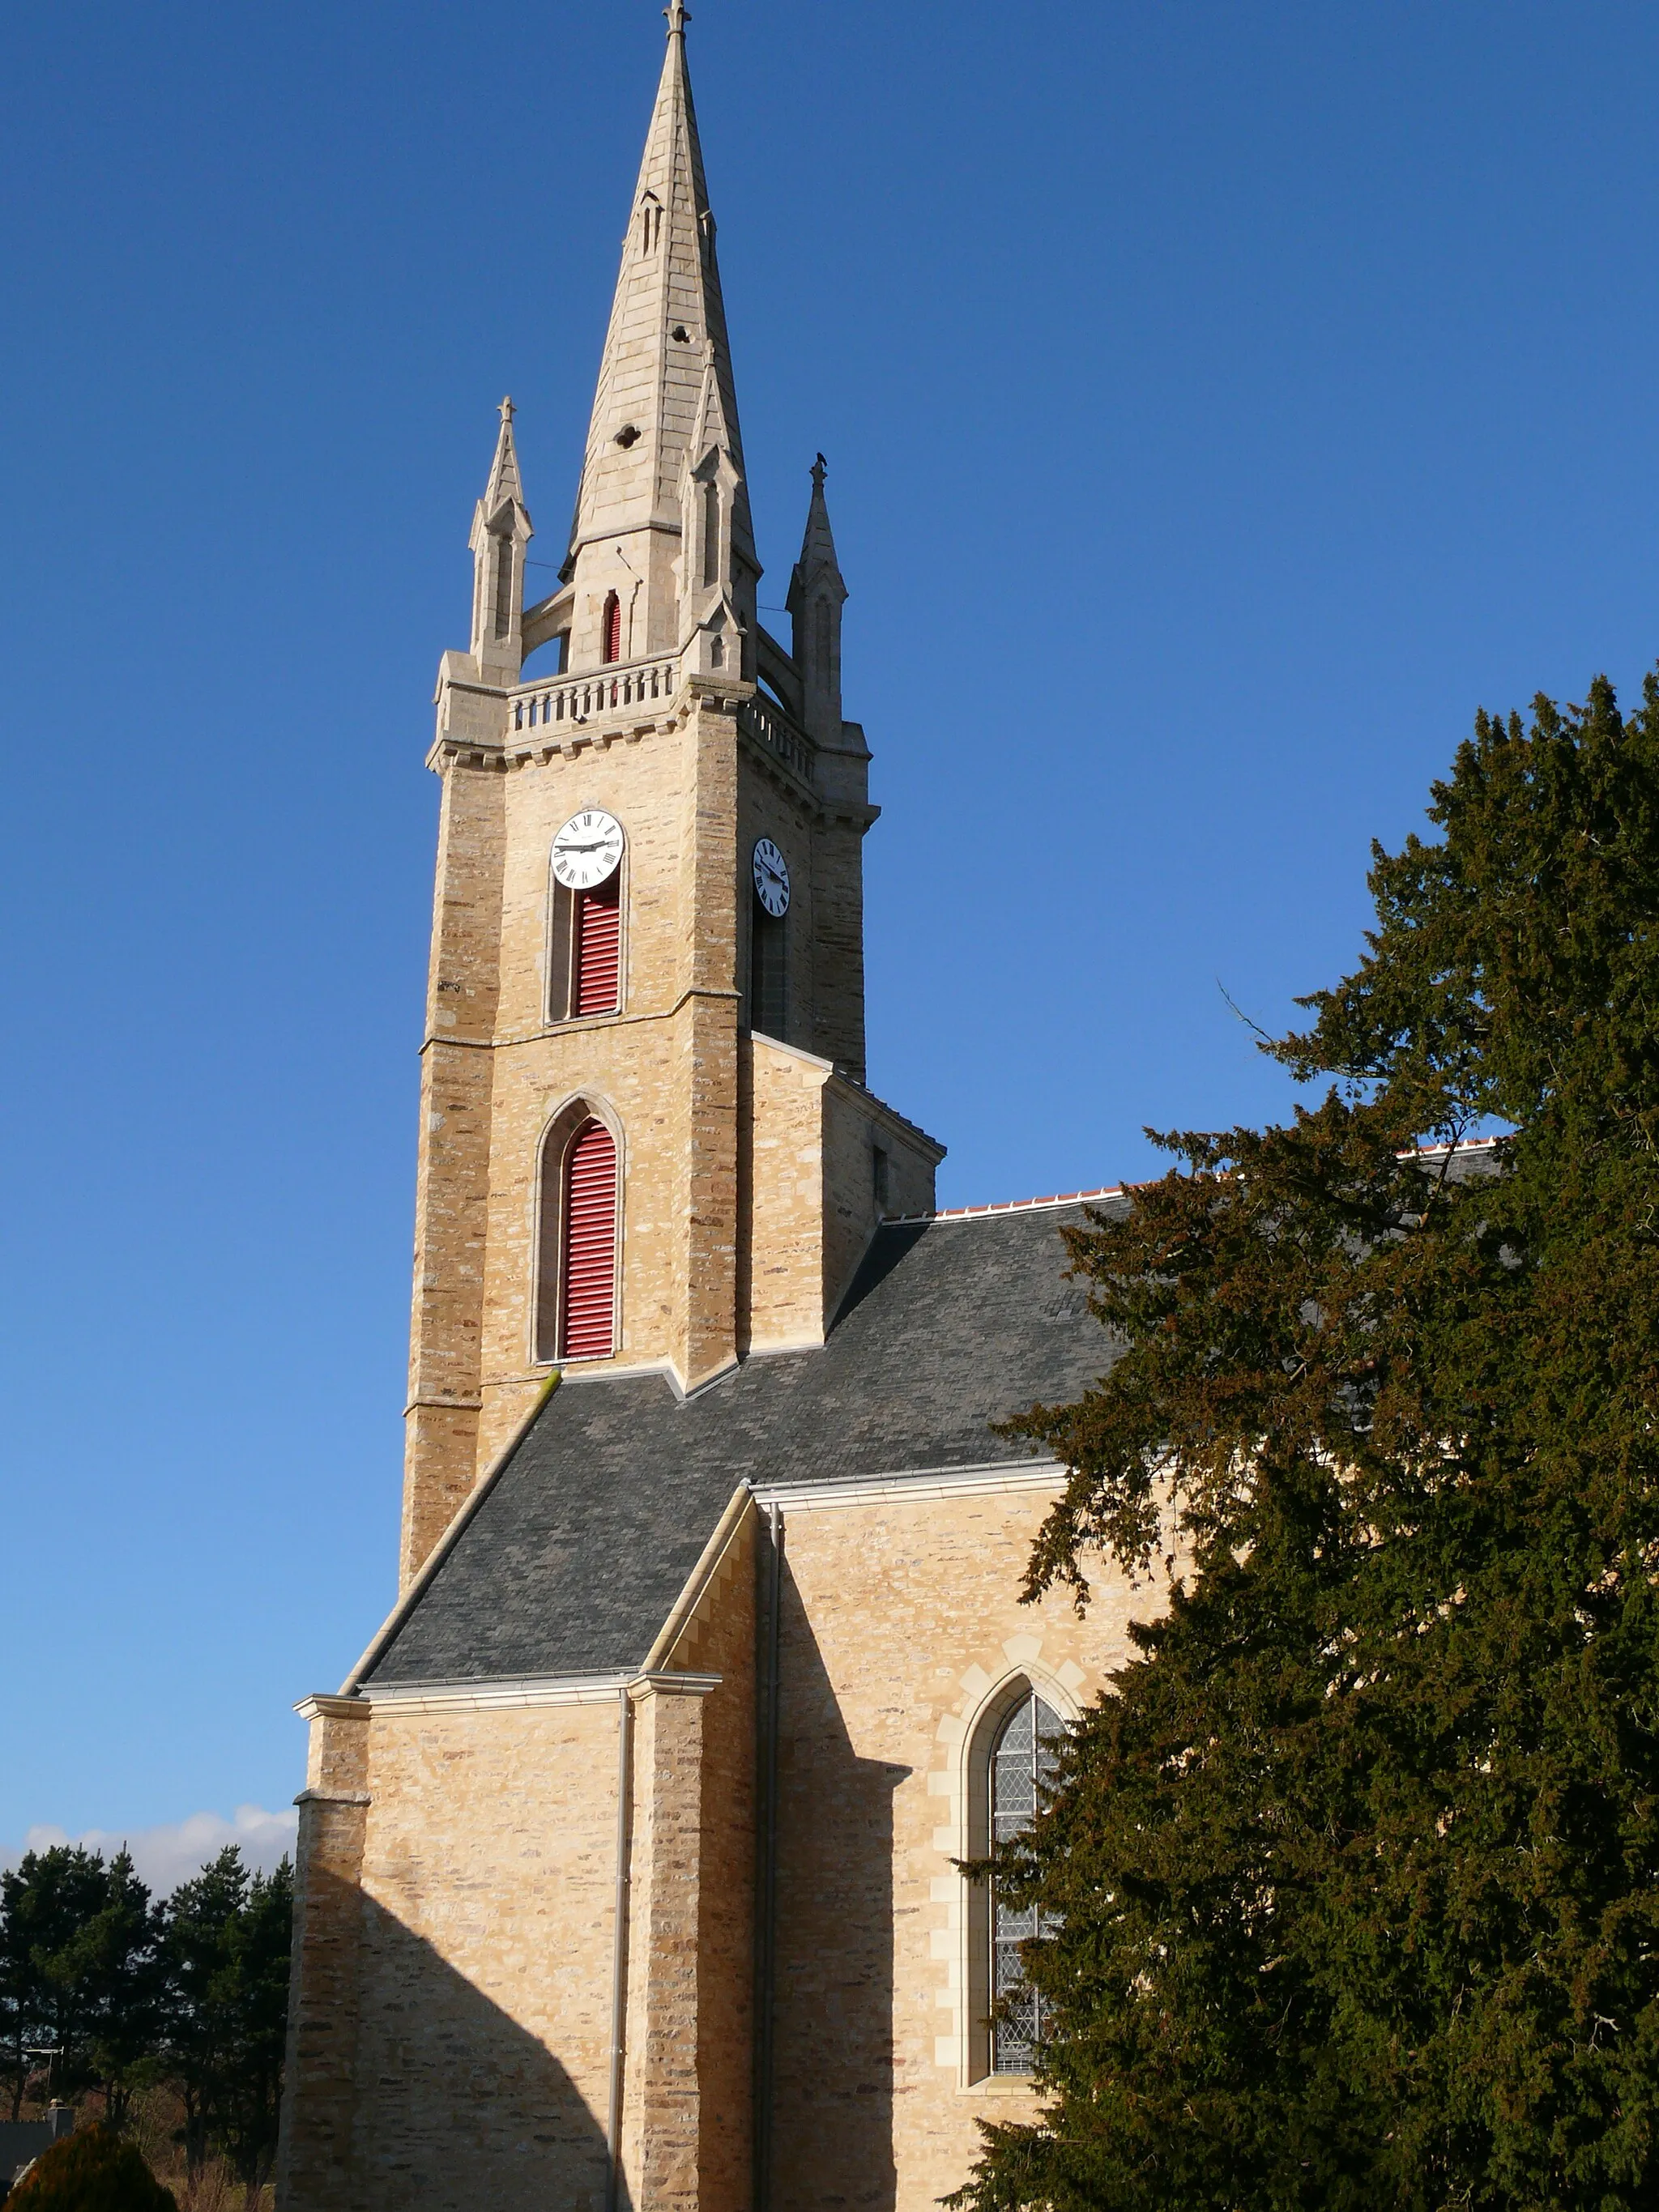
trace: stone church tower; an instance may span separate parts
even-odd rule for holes
[[[614,1360],[661,1367],[695,1389],[752,1351],[817,1343],[876,1222],[875,1159],[882,1157],[893,1211],[928,1208],[939,1148],[865,1092],[861,843],[872,820],[863,732],[841,717],[842,584],[818,469],[792,587],[793,652],[765,634],[714,236],[686,66],[684,9],[677,9],[623,253],[560,589],[524,608],[525,550],[532,536],[507,404],[471,539],[475,570],[471,648],[443,656],[432,765],[444,782],[423,1082],[403,1571],[406,1583],[537,1399],[560,1352],[560,1181],[570,1139],[591,1118],[609,1129],[619,1166]],[[621,824],[616,979],[592,1014],[571,999],[572,926],[583,907],[551,873],[556,834],[586,811]],[[752,854],[763,838],[785,859],[789,904],[774,918],[754,890]],[[526,681],[526,658],[552,647],[563,672]],[[757,981],[776,1003],[753,1020]]]
[[[1061,1270],[1069,1200],[936,1214],[938,1146],[866,1084],[861,873],[871,753],[842,705],[842,582],[818,462],[787,598],[788,646],[766,632],[710,208],[677,1],[623,254],[559,588],[525,605],[528,509],[507,403],[475,518],[471,642],[441,659],[430,765],[442,793],[422,1072],[400,1601],[337,1696],[313,1697],[278,2202],[289,2212],[491,2206],[505,2212],[924,2207],[965,2177],[980,2115],[1026,2111],[1033,2012],[1012,1928],[955,1867],[1028,1820],[1048,1743],[1124,1651],[1127,1592],[1103,1589],[1088,1620],[1016,1602],[1025,1552],[1062,1471],[1012,1454],[993,1422],[1083,1389],[1109,1351]]]

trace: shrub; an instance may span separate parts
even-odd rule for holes
[[[177,2199],[154,2178],[138,2149],[101,2124],[77,2131],[45,2151],[6,2200],[6,2212],[177,2212]]]

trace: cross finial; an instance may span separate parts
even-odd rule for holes
[[[671,5],[663,11],[669,25],[669,37],[684,36],[685,25],[691,18],[684,0],[671,0]]]
[[[504,425],[510,425],[516,412],[514,404],[508,395],[500,404],[499,411]]]
[[[827,464],[824,455],[820,452],[811,471],[815,490],[821,495],[827,473]]]

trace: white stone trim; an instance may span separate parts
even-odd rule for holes
[[[562,1388],[586,1382],[628,1380],[655,1376],[666,1379],[677,1397],[683,1398],[685,1394],[674,1364],[666,1358],[637,1363],[579,1363],[568,1365],[556,1364],[554,1370],[561,1376]],[[492,1382],[508,1382],[545,1378],[549,1370],[545,1366],[530,1370],[525,1375],[491,1378]]]
[[[315,1693],[300,1700],[293,1709],[301,1717],[309,1723],[319,1718],[355,1719],[365,1717],[362,1701],[353,1697]]]
[[[1022,1200],[936,1210],[933,1212],[896,1217],[884,1217],[880,1226],[913,1225],[946,1221],[993,1218],[1127,1197],[1136,1188],[1151,1187],[1123,1184]],[[1499,1136],[1463,1139],[1455,1146],[1442,1144],[1418,1146],[1397,1153],[1400,1161],[1443,1159],[1455,1155],[1490,1150],[1506,1140]]]
[[[982,1218],[1058,1208],[1126,1196],[1130,1187],[1119,1185],[1016,1200],[938,1210],[933,1212],[898,1217],[884,1217],[881,1226],[911,1225],[945,1221]]]
[[[893,1499],[913,1503],[1029,1490],[1058,1491],[1064,1486],[1067,1472],[1054,1461],[1024,1461],[983,1463],[965,1467],[896,1471],[867,1477],[823,1478],[821,1481],[752,1485],[756,1503],[763,1508],[776,1504],[789,1512],[857,1506]]]
[[[745,1486],[739,1484],[647,1656],[643,1667],[646,1673],[662,1668],[720,1571],[726,1554],[749,1515],[755,1510],[753,1497]]]
[[[378,1715],[424,1715],[613,1703],[621,1691],[637,1695],[656,1693],[709,1695],[724,1680],[720,1674],[664,1673],[644,1669],[616,1671],[599,1674],[519,1678],[476,1683],[419,1683],[384,1687],[361,1693],[357,1701]]]
[[[567,1373],[575,1365],[605,1366],[617,1359],[625,1335],[624,1284],[627,1272],[628,1145],[623,1118],[608,1097],[591,1088],[577,1087],[546,1111],[533,1148],[528,1199],[530,1217],[526,1224],[530,1267],[525,1351],[530,1372],[539,1379],[552,1372]],[[582,1123],[573,1117],[580,1113],[599,1121],[612,1137],[615,1162],[615,1208],[613,1265],[613,1322],[611,1352],[575,1363],[557,1355],[542,1358],[538,1352],[542,1331],[543,1242],[546,1230],[549,1165],[558,1176],[557,1209],[562,1234],[566,1162]],[[563,1334],[562,1297],[555,1306],[554,1329],[556,1340]],[[558,1280],[562,1279],[562,1255],[556,1252]],[[550,1163],[548,1155],[557,1138],[556,1158]]]

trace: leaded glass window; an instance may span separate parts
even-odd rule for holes
[[[1055,1746],[1066,1730],[1060,1717],[1035,1692],[1028,1692],[1003,1723],[992,1748],[990,1784],[992,1856],[1031,1826],[1038,1806],[1039,1785],[1050,1783],[1056,1769]],[[1036,2045],[1044,2031],[1042,1999],[1026,1982],[1020,1948],[1024,1942],[1049,1931],[1054,1923],[1033,1907],[1017,1911],[994,1893],[992,1905],[991,1995],[998,2013],[993,2026],[993,2069],[999,2073],[1022,2074],[1031,2071]]]

